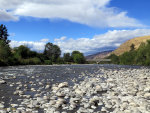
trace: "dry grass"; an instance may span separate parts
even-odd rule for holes
[[[137,37],[127,41],[120,46],[119,48],[112,52],[114,54],[118,56],[124,53],[125,52],[130,51],[130,47],[133,43],[135,45],[135,49],[138,49],[141,43],[144,42],[144,43],[148,40],[150,40],[150,36],[145,36],[141,37]]]

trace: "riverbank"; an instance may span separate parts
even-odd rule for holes
[[[142,67],[137,67],[105,65],[76,65],[72,66],[26,66],[5,68],[1,69],[1,78],[7,82],[0,85],[0,112],[5,113],[5,111],[13,111],[13,113],[44,113],[75,113],[73,112],[82,113],[111,113],[150,113],[150,69]]]

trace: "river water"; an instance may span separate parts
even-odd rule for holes
[[[15,102],[19,104],[20,102],[15,100],[20,99],[24,98],[17,95],[15,95],[12,93],[16,90],[17,84],[15,83],[20,82],[23,84],[28,84],[28,88],[34,87],[32,86],[30,86],[31,83],[29,82],[33,81],[36,85],[34,86],[35,90],[37,87],[37,90],[39,86],[38,85],[40,81],[44,81],[44,85],[49,84],[51,85],[55,83],[66,82],[70,83],[69,84],[69,85],[73,85],[72,79],[75,78],[77,83],[83,80],[84,78],[79,76],[83,73],[87,75],[85,76],[88,76],[92,74],[100,74],[101,72],[97,71],[101,68],[110,69],[118,69],[118,70],[122,68],[130,69],[134,69],[143,68],[139,66],[128,66],[110,65],[103,65],[93,64],[89,65],[62,65],[44,66],[37,66],[14,66],[4,67],[0,67],[0,78],[4,79],[7,83],[8,84],[0,84],[0,102],[4,102],[5,103],[5,107],[10,107],[10,104]],[[27,89],[26,94],[29,95],[34,96],[35,93],[29,90],[29,92]],[[36,80],[36,78],[30,76],[38,76],[38,79],[40,80]],[[13,87],[9,85],[13,83]],[[25,87],[21,87],[22,89]]]

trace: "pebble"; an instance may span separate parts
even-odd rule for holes
[[[68,83],[67,82],[63,82],[64,83],[60,83],[58,86],[58,88],[68,87]]]
[[[0,109],[4,108],[4,104],[0,103]]]
[[[2,79],[0,79],[0,84],[5,84],[7,82]]]

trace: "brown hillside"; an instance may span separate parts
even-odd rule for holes
[[[150,36],[142,36],[144,37],[140,37],[134,38],[132,39],[127,41],[120,46],[119,48],[112,52],[114,54],[118,56],[124,53],[125,52],[130,51],[130,47],[133,43],[135,45],[135,49],[139,49],[138,48],[143,41],[144,43],[148,40],[150,40]]]
[[[98,52],[98,53],[86,56],[86,60],[90,60],[103,59],[111,54],[112,50],[107,50],[109,51]]]

